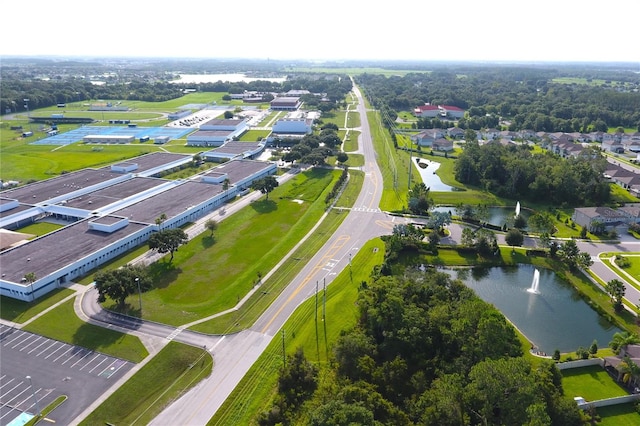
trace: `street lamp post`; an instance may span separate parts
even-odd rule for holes
[[[136,277],[135,280],[136,283],[138,288],[139,296],[139,307],[141,315],[142,315],[142,302],[141,293],[140,282],[138,277]]]
[[[32,392],[32,395],[35,402],[35,407],[36,411],[35,415],[39,417],[40,413],[38,401],[35,391],[33,387],[32,380],[31,376],[26,376],[26,380],[27,378],[29,381]]]

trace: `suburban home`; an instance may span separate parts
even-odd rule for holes
[[[537,139],[537,137],[536,133],[532,130],[529,129],[519,130],[518,134],[521,139],[529,140],[532,139]]]
[[[416,144],[421,147],[431,147],[436,140],[440,138],[444,138],[445,132],[441,129],[427,129],[415,135],[411,136],[411,140]]]
[[[500,131],[497,129],[493,128],[489,128],[487,129],[481,130],[481,131],[477,133],[483,138],[481,139],[490,140],[491,140],[499,137]]]
[[[626,214],[613,209],[609,207],[586,207],[582,208],[576,208],[572,216],[572,220],[577,224],[588,229],[591,232],[601,232],[605,230],[610,230],[618,228],[627,228],[631,221]]]
[[[436,151],[443,151],[448,152],[453,150],[454,146],[454,145],[453,141],[443,138],[437,138],[432,144],[432,149]]]
[[[625,148],[621,142],[614,139],[607,139],[602,142],[602,149],[613,153],[623,153]]]
[[[640,152],[640,132],[636,132],[624,141],[623,144],[626,150],[633,152]]]
[[[630,344],[622,347],[619,354],[605,357],[604,360],[604,367],[611,375],[615,377],[618,382],[623,381],[625,374],[629,371],[625,361],[627,358],[636,365],[640,365],[640,345]],[[636,388],[638,387],[637,378],[632,375],[628,386]]]
[[[584,147],[580,144],[574,143],[570,141],[562,140],[552,140],[545,144],[546,148],[550,151],[565,158],[571,156],[577,157],[584,151]]]
[[[514,139],[518,138],[518,134],[516,132],[512,131],[504,130],[499,133],[499,137],[502,139],[514,140]]]
[[[447,130],[447,132],[448,136],[454,139],[461,139],[464,137],[465,131],[462,129],[458,127],[452,127]]]

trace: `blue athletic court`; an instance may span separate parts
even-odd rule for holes
[[[161,136],[168,136],[171,140],[180,138],[194,130],[190,128],[151,127],[106,126],[84,126],[79,128],[42,139],[31,143],[34,145],[67,145],[81,141],[83,137],[89,135],[134,135],[137,140],[143,136],[148,136],[151,140]]]

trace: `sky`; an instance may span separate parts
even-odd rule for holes
[[[636,62],[640,65],[640,34],[637,23],[640,16],[640,0],[458,0],[448,1],[420,0],[389,1],[381,0],[192,0],[188,1],[112,0],[32,0],[28,1],[6,0],[0,6],[3,18],[0,56],[14,55],[79,56],[230,58],[290,60],[379,60],[543,62],[547,61]]]

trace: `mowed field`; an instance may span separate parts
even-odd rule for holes
[[[64,146],[30,144],[45,137],[46,125],[30,123],[26,113],[2,118],[0,125],[0,180],[5,181],[18,181],[22,183],[50,178],[65,172],[69,172],[89,167],[99,167],[151,152],[162,151],[194,154],[202,150],[201,148],[185,147],[186,139],[177,139],[164,146],[135,143],[127,145],[101,145],[98,150],[95,145],[88,146],[80,142]],[[88,100],[67,104],[64,110],[55,106],[31,111],[29,115],[45,117],[55,114],[62,114],[66,117],[90,117],[97,121],[95,125],[108,125],[108,120],[129,120],[139,126],[161,126],[167,123],[167,115],[187,105],[215,104],[227,106],[231,109],[241,105],[240,101],[225,102],[221,98],[227,93],[217,92],[193,93],[166,102],[118,101],[109,101],[130,108],[130,111],[114,112],[89,111],[89,104],[105,103],[104,100]],[[59,125],[60,134],[76,128],[80,125]],[[22,131],[32,131],[34,135],[26,138],[22,137]],[[10,130],[14,126],[22,126],[22,130]]]

